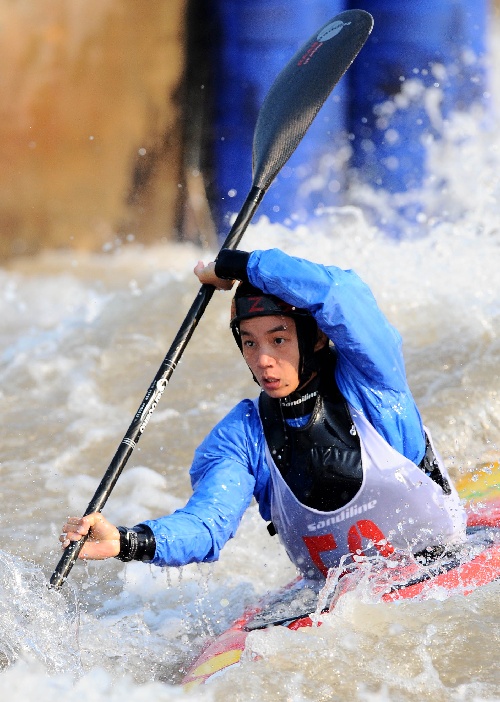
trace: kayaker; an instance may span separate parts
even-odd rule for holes
[[[194,270],[200,281],[227,290],[238,280],[231,313],[231,330],[249,368],[262,390],[258,399],[241,401],[208,435],[196,451],[190,473],[194,492],[185,507],[168,516],[142,522],[133,528],[115,527],[100,514],[68,519],[60,538],[63,547],[89,533],[79,558],[94,559],[116,557],[123,561],[142,560],[162,567],[217,560],[223,545],[233,536],[253,496],[272,534],[277,532],[293,563],[306,578],[321,578],[344,558],[377,552],[387,556],[397,548],[414,554],[419,560],[428,561],[443,551],[444,547],[465,539],[465,511],[422,421],[407,382],[399,333],[391,326],[378,307],[370,290],[353,271],[309,262],[275,250],[251,252],[222,250],[215,263],[199,263]]]

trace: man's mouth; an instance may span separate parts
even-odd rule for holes
[[[279,387],[280,385],[280,380],[276,378],[272,377],[264,377],[266,378],[262,378],[262,386],[263,386],[269,389],[275,389]]]

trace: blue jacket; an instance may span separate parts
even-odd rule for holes
[[[392,327],[379,309],[370,290],[352,270],[345,271],[333,266],[325,266],[289,256],[278,250],[252,252],[247,267],[248,278],[253,285],[295,306],[308,309],[314,316],[319,326],[334,343],[337,353],[336,379],[339,389],[351,405],[362,412],[391,446],[418,465],[425,452],[425,436],[420,416],[407,383],[399,333]],[[221,548],[234,535],[242,517],[254,496],[257,500],[262,518],[270,521],[270,473],[265,456],[265,441],[259,417],[252,400],[245,399],[215,426],[196,451],[190,473],[194,493],[185,507],[168,516],[144,522],[152,529],[156,540],[156,552],[152,562],[156,565],[178,566],[193,562],[217,560]]]

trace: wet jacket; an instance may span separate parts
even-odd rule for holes
[[[289,256],[279,250],[254,251],[248,260],[247,275],[253,285],[295,306],[308,309],[314,316],[318,325],[335,345],[337,356],[335,375],[338,387],[350,405],[361,412],[381,436],[397,451],[418,465],[425,453],[425,437],[421,419],[407,383],[399,333],[389,323],[378,307],[370,290],[355,273]],[[245,399],[215,426],[196,451],[190,473],[194,493],[185,507],[168,516],[143,522],[153,530],[156,541],[155,565],[182,565],[193,562],[218,560],[220,549],[234,535],[242,517],[254,496],[257,500],[262,518],[270,521],[270,471],[265,454],[265,439],[258,413],[252,400]]]

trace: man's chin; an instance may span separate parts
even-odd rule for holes
[[[281,387],[277,388],[270,388],[263,386],[261,386],[264,391],[267,395],[273,399],[281,399],[287,396],[291,392],[286,388]]]

